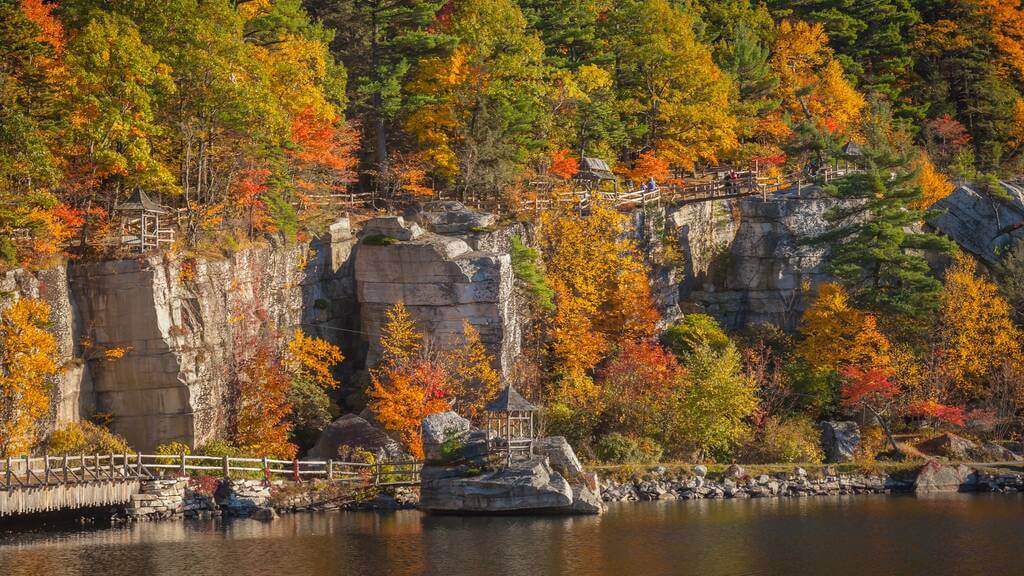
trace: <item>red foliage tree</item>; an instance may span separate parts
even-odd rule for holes
[[[579,170],[579,164],[576,158],[571,155],[570,151],[564,149],[560,149],[553,152],[551,156],[551,163],[548,172],[556,177],[564,179],[568,179],[575,175]]]

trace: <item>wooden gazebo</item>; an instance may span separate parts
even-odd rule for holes
[[[169,225],[170,210],[151,199],[140,187],[127,201],[116,206],[114,211],[119,214],[121,221],[121,245],[133,253],[143,253],[149,250],[164,247],[168,247],[174,242],[174,230]]]
[[[610,182],[615,192],[618,190],[618,180],[605,160],[599,158],[587,157],[582,157],[578,172],[573,177],[574,182],[582,188],[588,190],[600,190],[601,185],[606,182]]]
[[[485,406],[487,417],[486,428],[490,452],[506,452],[506,464],[510,464],[515,457],[529,457],[533,456],[534,426],[534,413],[538,410],[509,384],[495,399]]]

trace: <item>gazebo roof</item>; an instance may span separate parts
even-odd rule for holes
[[[531,411],[536,411],[537,408],[529,402],[517,391],[511,385],[507,385],[496,398],[486,405],[485,410],[489,412]]]
[[[616,178],[605,160],[599,158],[589,157],[583,157],[579,172],[576,176],[593,176],[602,179],[611,180]]]
[[[162,213],[167,213],[167,209],[151,199],[141,188],[137,188],[133,195],[126,201],[116,206],[115,210],[121,211],[140,210],[151,212]]]
[[[848,141],[842,149],[842,153],[847,156],[863,156],[863,151],[860,145],[853,141]]]

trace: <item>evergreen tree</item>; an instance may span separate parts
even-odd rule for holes
[[[365,132],[364,148],[374,150],[374,164],[381,166],[387,164],[392,125],[396,120],[418,96],[407,92],[404,87],[419,61],[425,58],[446,53],[453,47],[456,38],[442,31],[438,21],[450,17],[449,2],[442,0],[307,0],[306,5],[312,15],[337,32],[331,47],[350,73],[349,92],[352,115],[359,120]],[[443,7],[446,13],[439,14]]]
[[[826,189],[843,203],[825,215],[833,227],[816,241],[828,243],[831,250],[828,269],[848,291],[856,306],[870,311],[918,319],[936,308],[942,285],[932,274],[921,250],[947,252],[952,248],[949,241],[935,234],[921,231],[919,225],[924,213],[909,207],[919,202],[922,194],[910,157],[911,149],[906,135],[893,131],[891,113],[886,105],[876,103],[863,128],[867,141],[862,156],[850,157],[864,172],[849,175]]]

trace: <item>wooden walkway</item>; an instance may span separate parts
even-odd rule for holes
[[[0,459],[0,517],[13,515],[127,504],[139,490],[141,482],[158,479],[193,476],[212,476],[229,479],[234,478],[263,479],[268,482],[279,480],[298,482],[317,480],[346,484],[354,488],[419,485],[422,464],[417,461],[362,463],[327,460],[288,460],[190,455],[105,454],[95,455],[25,457]]]

